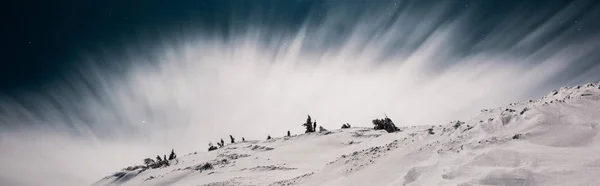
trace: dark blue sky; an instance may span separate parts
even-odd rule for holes
[[[268,9],[272,14],[286,18],[278,21],[283,24],[298,24],[302,17],[315,2],[307,0],[299,1],[271,1],[259,0],[250,2],[239,0],[230,1],[200,0],[161,1],[157,0],[131,1],[38,1],[27,0],[8,3],[3,12],[4,25],[10,25],[3,28],[5,38],[2,44],[2,61],[0,65],[0,92],[20,90],[30,90],[37,89],[49,82],[59,79],[76,65],[76,61],[81,61],[81,54],[96,53],[103,48],[116,52],[127,42],[143,36],[150,44],[160,34],[169,34],[170,30],[179,30],[192,24],[203,29],[219,29],[226,30],[230,14],[234,11],[238,12],[251,7],[260,7]]]
[[[191,26],[207,30],[227,30],[236,16],[230,15],[251,15],[260,12],[269,24],[278,25],[292,29],[297,28],[311,11],[314,13],[327,8],[322,1],[300,0],[255,0],[251,1],[239,0],[189,0],[167,1],[152,0],[124,1],[119,0],[99,1],[38,1],[26,0],[6,3],[2,12],[3,22],[2,60],[0,64],[0,93],[17,93],[21,91],[36,91],[52,82],[60,80],[78,65],[82,55],[99,54],[104,49],[113,53],[119,53],[125,44],[137,38],[144,38],[144,42],[155,43],[162,36],[185,30]],[[516,11],[526,12],[531,16],[550,16],[564,8],[572,1],[564,0],[539,0],[515,1],[501,0],[484,2],[463,0],[454,2],[456,11],[467,9],[470,4],[478,3],[479,8],[470,20],[475,26],[466,33],[474,36],[483,35],[499,27],[502,20]],[[573,41],[583,39],[598,31],[598,24],[580,25],[583,31],[572,37]],[[593,6],[579,8],[581,16],[589,16],[588,11],[597,9],[599,3],[589,3]],[[350,1],[333,1],[330,5],[356,3],[360,1],[352,0]],[[588,61],[582,63],[582,68],[596,64]],[[422,4],[436,4],[438,1],[422,1]],[[386,1],[364,1],[372,3],[390,3]],[[567,23],[564,29],[574,26]],[[531,30],[524,29],[519,32],[527,32]],[[421,11],[427,11],[426,5]],[[511,41],[504,43],[510,45]]]

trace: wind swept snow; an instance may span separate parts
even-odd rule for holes
[[[552,92],[539,100],[514,103],[504,107],[483,110],[478,115],[467,121],[454,121],[442,125],[402,127],[401,131],[393,133],[367,128],[349,128],[283,137],[262,141],[237,142],[214,151],[193,153],[179,157],[171,162],[171,166],[157,169],[121,171],[100,180],[93,185],[152,185],[156,186],[171,185],[177,186],[198,185],[336,185],[344,186],[385,185],[524,185],[600,185],[600,138],[598,134],[600,121],[600,83],[593,83],[582,86],[567,87]]]

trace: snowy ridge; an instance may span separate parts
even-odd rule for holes
[[[563,101],[569,99],[584,98],[590,96],[597,96],[600,91],[600,82],[596,82],[598,83],[589,83],[583,86],[567,87],[562,87],[561,89],[552,91],[547,95],[542,98],[543,101],[548,102],[552,101],[561,100]]]
[[[600,139],[598,135],[600,120],[600,83],[591,83],[583,86],[561,88],[538,100],[510,104],[502,108],[486,109],[468,121],[455,121],[444,125],[403,127],[401,132],[391,133],[362,128],[339,129],[324,133],[314,133],[275,138],[270,140],[238,142],[214,151],[193,153],[181,156],[168,167],[156,169],[123,171],[99,180],[95,185],[342,185],[519,185],[600,185],[600,155]]]

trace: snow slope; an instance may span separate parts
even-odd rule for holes
[[[443,125],[404,127],[401,132],[391,133],[363,128],[337,129],[326,132],[296,135],[268,140],[239,142],[214,151],[182,155],[168,167],[141,171],[126,171],[100,179],[95,185],[267,185],[358,185],[504,185],[600,185],[600,139],[598,135],[600,120],[600,82],[582,86],[567,87],[552,92],[540,100],[514,103],[505,107],[486,109],[468,121],[455,121]],[[211,162],[212,168],[202,167]]]

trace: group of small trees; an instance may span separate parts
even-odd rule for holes
[[[375,119],[372,121],[374,125],[374,129],[377,130],[385,130],[390,133],[398,131],[400,131],[400,129],[396,127],[392,120],[390,118],[386,116],[385,118],[381,119]],[[316,121],[312,122],[311,120],[312,118],[308,114],[307,121],[301,126],[304,126],[306,130],[305,133],[315,132],[317,127]],[[341,129],[351,128],[351,125],[348,123],[342,125]],[[322,132],[326,132],[327,130],[321,126],[320,126],[319,130]]]
[[[178,157],[177,156],[174,151],[174,149],[173,148],[168,158],[167,157],[165,154],[162,159],[159,154],[158,156],[157,154],[156,160],[149,158],[144,159],[144,165],[148,168],[153,168],[151,169],[158,168],[168,166],[170,165],[170,161],[173,160],[174,160]]]
[[[218,147],[213,145],[212,142],[209,142],[209,146],[208,151],[218,150],[216,149],[221,148],[225,146],[225,143],[223,139],[221,139],[220,142],[217,142]],[[231,144],[234,144],[235,142],[235,138],[231,135],[229,135]],[[245,142],[245,138],[243,136],[242,138],[242,142]]]
[[[391,119],[386,116],[384,119],[377,119],[373,120],[373,124],[375,125],[374,129],[377,130],[385,130],[388,132],[395,132],[400,130],[394,125],[394,124]],[[312,121],[311,115],[307,115],[307,119],[305,123],[301,125],[305,127],[305,133],[307,133],[316,132],[317,124],[316,120]],[[211,151],[216,150],[225,146],[225,143],[223,139],[222,139],[217,143],[218,147],[213,145],[210,141],[208,151]],[[351,128],[351,125],[348,123],[346,123],[342,125],[341,129]],[[235,144],[235,138],[231,135],[229,135],[230,140],[231,144]],[[327,130],[321,126],[319,128],[321,132],[326,132]],[[287,137],[291,137],[291,132],[287,130]],[[268,140],[272,139],[272,138],[269,134],[266,139]],[[245,138],[242,137],[242,142],[245,142]]]
[[[396,127],[392,120],[388,117],[387,116],[383,119],[375,119],[371,122],[374,124],[374,129],[377,130],[385,130],[389,133],[400,131],[400,129]]]
[[[168,158],[165,154],[161,159],[160,155],[157,155],[156,160],[149,158],[143,159],[145,167],[141,166],[143,168],[161,168],[159,167],[169,166],[171,161],[177,158],[173,148]],[[400,131],[400,129],[396,127],[392,120],[387,116],[382,119],[375,119],[372,121],[374,125],[374,130],[385,130],[390,133]],[[313,122],[309,114],[306,121],[302,126],[306,127],[305,133],[316,132],[317,124],[316,120]],[[222,139],[217,143],[218,147],[213,145],[210,141],[208,151],[212,151],[224,147],[225,143],[223,139]],[[351,128],[351,125],[348,123],[344,123],[341,128],[344,129]],[[230,140],[231,144],[235,144],[235,138],[231,135],[229,135]],[[323,132],[328,131],[321,126],[319,131]],[[291,132],[287,130],[287,137],[291,137]],[[267,141],[273,138],[268,134]],[[245,138],[242,137],[242,142],[245,142]]]

